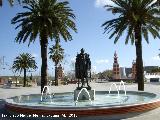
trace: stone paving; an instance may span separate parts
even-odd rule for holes
[[[40,94],[40,86],[36,87],[18,87],[4,88],[0,87],[0,120],[20,120],[21,118],[17,119],[19,118],[2,118],[2,114],[9,114],[5,111],[4,107],[4,103],[5,105],[4,99],[15,96],[22,95],[36,94]],[[131,116],[127,116],[122,119],[121,120],[156,120],[160,120],[160,108],[157,108],[157,109],[134,116],[133,113]],[[51,85],[50,90],[53,92],[57,93],[66,92],[70,92],[74,90],[77,86],[78,85],[72,84],[68,84],[70,85],[52,86]],[[109,90],[109,86],[113,83],[108,82],[106,83],[96,83],[92,82],[91,85],[92,89],[94,89],[97,91],[107,91]],[[145,86],[145,91],[148,92],[152,92],[158,94],[160,93],[160,83],[146,83]],[[118,117],[111,117],[109,118],[105,116],[100,116],[102,117],[91,117],[79,118],[75,118],[73,119],[80,120],[85,120],[83,119],[92,120],[106,120],[110,119],[115,120],[120,120]],[[137,91],[137,84],[133,83],[134,84],[126,84],[126,90],[129,91]],[[59,120],[63,120],[65,118],[59,118]],[[23,120],[31,120],[29,119],[24,119],[23,117]],[[113,89],[114,90],[115,90],[114,86]],[[53,119],[51,120],[55,120],[57,119]],[[117,82],[116,84],[118,84]]]

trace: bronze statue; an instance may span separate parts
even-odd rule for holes
[[[87,82],[87,86],[86,88],[89,90],[92,88],[90,87],[88,82],[88,78],[91,78],[91,62],[89,56],[89,54],[85,53],[84,54],[84,50],[82,47],[81,52],[79,55],[78,53],[76,57],[75,68],[75,75],[78,80],[78,88],[76,89],[80,89],[85,87],[85,82],[86,84]],[[82,83],[81,87],[79,87],[80,81],[79,83],[79,78],[81,81],[81,85]]]

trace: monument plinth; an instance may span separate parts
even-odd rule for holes
[[[92,90],[88,90],[86,91],[86,90],[82,89],[81,90],[78,90],[76,89],[76,90],[74,90],[74,99],[76,101],[76,100],[94,100],[95,97],[95,90],[93,89]],[[88,91],[88,92],[87,92]]]

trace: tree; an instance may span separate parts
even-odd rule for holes
[[[158,6],[159,8],[160,4],[160,0],[156,0],[156,2],[151,6]]]
[[[13,6],[14,0],[8,0],[9,4],[12,6]],[[3,0],[0,0],[0,6],[1,8],[3,4]],[[16,0],[19,2],[20,4],[20,0]]]
[[[14,24],[18,24],[17,28],[15,29],[21,28],[16,38],[16,42],[26,42],[28,37],[29,44],[30,46],[30,43],[35,41],[38,35],[40,39],[41,53],[42,62],[41,71],[41,93],[42,91],[44,86],[47,85],[47,57],[48,37],[52,40],[60,41],[60,38],[63,38],[65,41],[72,40],[72,37],[70,33],[70,29],[76,32],[77,30],[74,22],[75,16],[72,12],[74,11],[68,6],[70,2],[66,1],[60,2],[57,0],[33,0],[22,7],[28,10],[25,12],[19,13],[12,19],[11,23]]]
[[[56,83],[58,78],[57,77],[57,66],[61,61],[62,63],[62,61],[64,57],[64,50],[61,46],[57,40],[56,43],[56,44],[51,47],[53,48],[49,48],[50,52],[49,50],[50,58],[51,60],[52,58],[52,60],[55,64],[55,85],[58,85],[58,83]]]
[[[113,71],[111,70],[106,70],[102,72],[106,80],[107,79],[111,79],[113,75]]]
[[[109,38],[110,40],[114,35],[115,37],[114,43],[116,43],[126,30],[127,35],[126,36],[125,43],[126,45],[130,39],[131,41],[132,42],[130,43],[135,44],[136,50],[136,64],[137,76],[136,80],[138,83],[138,90],[144,90],[144,84],[143,69],[142,50],[142,38],[143,36],[147,43],[149,43],[149,41],[148,34],[151,33],[151,35],[155,38],[160,38],[160,36],[158,32],[160,29],[160,23],[159,8],[154,5],[153,0],[112,0],[112,2],[116,5],[107,5],[104,7],[108,10],[106,11],[111,11],[113,14],[118,15],[118,18],[113,19],[105,22],[102,26],[104,27],[104,33],[108,32],[109,34],[112,30],[112,32]]]
[[[32,57],[32,55],[28,53],[23,53],[21,54],[17,57],[15,59],[13,63],[12,67],[15,71],[16,73],[18,70],[21,74],[22,70],[24,73],[24,82],[23,87],[27,86],[26,85],[26,72],[30,69],[35,69],[33,70],[37,69],[36,63],[34,59],[34,57]]]
[[[159,68],[155,68],[151,69],[151,73],[160,73],[160,68],[158,67]]]

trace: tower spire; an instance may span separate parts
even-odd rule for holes
[[[116,80],[116,79],[120,79],[120,71],[119,67],[118,60],[117,52],[115,50],[114,57],[113,70],[113,79]]]
[[[114,57],[114,63],[118,63],[118,61],[117,52],[115,50]]]

